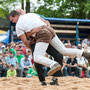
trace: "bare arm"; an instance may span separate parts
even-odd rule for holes
[[[18,37],[21,39],[25,46],[31,49],[30,44],[30,43],[27,39],[26,35],[24,34],[22,34],[22,35]]]
[[[35,28],[31,31],[27,33],[26,32],[26,37],[30,37],[31,36],[35,33],[39,32],[41,29],[41,27],[36,27],[38,28]]]
[[[47,24],[47,26],[51,27],[50,26],[50,22],[46,20],[44,20],[44,19],[40,17],[41,20]]]

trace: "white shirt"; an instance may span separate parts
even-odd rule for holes
[[[86,62],[86,58],[82,56],[81,58],[77,58],[77,63],[81,65],[84,65]]]
[[[37,27],[39,27],[47,24],[41,20],[39,15],[38,15],[34,13],[27,13],[29,14],[22,15],[20,16],[16,25],[16,32],[18,37],[25,33],[29,32],[33,29]]]

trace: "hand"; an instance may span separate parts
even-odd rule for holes
[[[61,68],[61,72],[63,73],[63,68]]]
[[[49,21],[46,21],[48,27],[50,27],[50,25]]]
[[[30,40],[30,44],[35,44],[36,41],[34,37],[31,36],[29,39]]]
[[[20,15],[24,15],[26,12],[22,9],[18,9],[16,10]]]
[[[32,29],[31,34],[32,32],[32,35],[35,33],[39,32],[42,28],[41,27],[37,27],[37,28]]]

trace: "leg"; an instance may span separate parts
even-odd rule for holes
[[[61,69],[61,65],[60,67],[59,63],[57,63],[57,62],[50,59],[46,57],[45,58],[45,54],[49,44],[44,42],[40,42],[36,43],[36,44],[34,52],[34,61],[38,63],[46,66],[46,67],[50,67],[51,68],[48,72],[48,75],[52,75],[57,71]]]
[[[68,75],[71,76],[72,76],[72,74],[71,67],[67,67]]]
[[[50,45],[49,46],[46,52],[52,56],[53,56],[54,60],[56,61],[61,65],[62,65],[63,57],[63,55],[58,52],[55,48]],[[53,76],[60,77],[58,76],[62,76],[61,70],[60,70],[56,72]]]
[[[63,72],[63,76],[67,76],[67,67],[64,67]]]
[[[37,71],[39,80],[41,81],[39,82],[45,81],[44,74],[43,65],[39,64],[35,62],[34,65],[35,63],[35,67]]]
[[[23,75],[23,70],[20,68],[18,68],[17,70],[16,68],[17,74],[18,77],[22,77]]]
[[[51,41],[50,44],[59,52],[65,56],[72,56],[70,55],[77,56],[81,56],[83,52],[82,50],[75,49],[69,48],[65,48],[65,47],[58,37],[57,38],[57,34]]]
[[[49,44],[47,43],[42,42],[38,42],[37,44],[36,42],[34,53],[34,60],[35,62],[43,65],[47,67],[50,67],[50,69],[53,65],[57,63],[57,62],[54,61],[44,56]]]
[[[44,72],[43,67],[43,65],[41,64],[37,64],[39,63],[34,62],[36,70],[37,70],[38,76],[39,79],[42,85],[47,85],[45,82]],[[34,51],[35,44],[32,44],[31,47],[32,52],[35,52]],[[33,54],[34,53],[32,53],[32,54]]]
[[[79,71],[78,67],[75,67],[75,76],[78,77],[79,76],[78,73],[79,75]]]
[[[57,50],[50,45],[49,46],[46,52],[52,56],[53,56],[55,61],[56,61],[60,64],[62,65],[63,57]],[[46,81],[45,80],[44,74],[43,65],[36,63],[35,62],[35,66],[38,74],[38,77],[41,83],[44,84],[42,82]],[[52,76],[61,76],[63,75],[59,72],[61,71],[58,71]],[[32,51],[33,53],[34,49],[35,45],[33,44],[31,45]]]
[[[82,68],[79,67],[79,76],[81,79],[82,75]]]

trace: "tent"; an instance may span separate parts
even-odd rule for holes
[[[10,30],[7,31],[7,32],[0,30],[0,42],[4,42],[5,44],[9,43],[9,35],[10,37],[9,33],[10,35]]]

